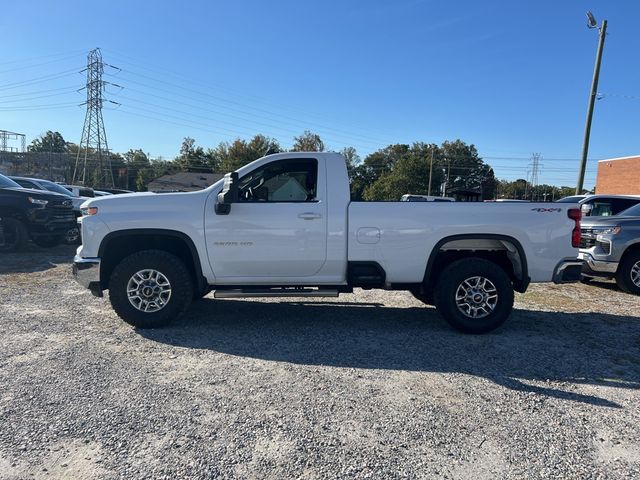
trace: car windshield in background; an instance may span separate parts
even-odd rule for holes
[[[0,174],[0,188],[22,188],[19,184],[5,176]]]
[[[48,190],[52,192],[59,193],[68,196],[73,196],[71,192],[65,188],[53,182],[45,181],[41,181],[42,186]]]
[[[637,204],[623,211],[618,213],[617,216],[640,216],[640,204]]]
[[[557,200],[554,202],[559,203],[578,203],[586,197],[583,196],[569,196]]]

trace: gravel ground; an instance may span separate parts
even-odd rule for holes
[[[72,281],[70,271],[71,247],[0,256],[0,479],[46,478],[448,478],[640,478],[640,299],[617,291],[612,283],[533,286],[527,294],[517,296],[516,310],[509,321],[492,335],[468,336],[453,332],[432,308],[424,306],[404,292],[361,291],[329,301],[214,300],[211,296],[194,303],[185,319],[164,330],[136,331],[119,320],[104,299],[95,298]]]

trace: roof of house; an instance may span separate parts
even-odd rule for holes
[[[621,157],[606,159],[599,160],[598,162],[607,162],[619,160],[625,160],[636,159],[640,158],[640,155],[633,155],[631,156]]]
[[[180,191],[194,191],[204,189],[223,178],[224,174],[209,173],[177,172],[179,173],[169,175],[165,175],[156,179],[149,183],[147,190],[157,192]]]

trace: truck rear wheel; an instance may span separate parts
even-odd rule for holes
[[[133,254],[125,258],[114,268],[109,281],[109,294],[111,305],[119,316],[126,322],[138,328],[156,328],[166,325],[186,312],[193,298],[193,287],[190,274],[183,262],[175,256],[167,252],[159,250],[145,250]]]
[[[620,289],[627,293],[638,295],[640,295],[640,251],[633,251],[627,253],[624,257],[619,266],[615,277],[616,283]]]
[[[25,246],[28,236],[27,230],[23,223],[18,220],[11,218],[2,218],[2,238],[0,238],[0,252],[13,252],[19,250]]]
[[[435,290],[435,306],[448,323],[456,329],[465,333],[481,334],[489,332],[497,328],[505,322],[512,310],[514,298],[513,287],[509,277],[502,267],[492,262],[478,257],[470,257],[454,261],[444,269],[439,277]]]

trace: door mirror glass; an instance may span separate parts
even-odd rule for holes
[[[237,203],[238,199],[238,172],[230,172],[225,175],[223,188],[217,197],[217,202],[215,206],[215,212],[219,215],[225,215],[229,214],[232,203]]]

